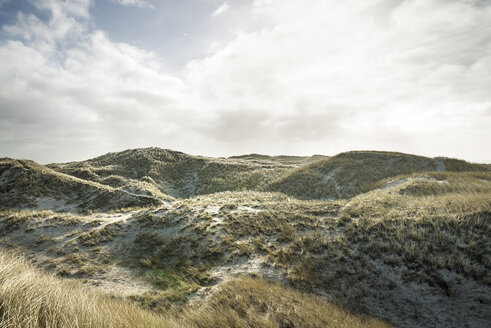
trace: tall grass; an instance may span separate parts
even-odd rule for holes
[[[67,327],[166,327],[161,317],[138,307],[120,300],[116,300],[83,287],[78,283],[61,279],[38,271],[33,268],[21,257],[0,252],[0,328]]]
[[[241,277],[232,280],[221,286],[215,294],[211,296],[207,303],[184,314],[184,319],[178,319],[172,322],[180,327],[186,326],[193,327],[261,327],[268,328],[291,327],[325,327],[348,328],[366,327],[381,328],[390,326],[380,320],[354,315],[335,305],[327,303],[321,299],[282,286],[278,284],[272,284],[260,279],[254,279],[247,277]]]
[[[275,284],[268,283],[263,280],[241,277],[229,281],[221,286],[204,302],[193,306],[187,306],[178,314],[160,315],[146,310],[124,300],[112,298],[92,290],[74,281],[68,281],[36,270],[18,255],[0,252],[0,328],[30,328],[41,327],[45,328],[66,327],[72,328],[109,327],[121,328],[132,327],[248,327],[366,327],[375,328],[389,326],[378,320],[354,315],[338,307],[306,294]]]

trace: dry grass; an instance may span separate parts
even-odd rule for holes
[[[387,265],[405,265],[412,268],[412,271],[422,271],[430,281],[435,280],[435,273],[442,269],[446,269],[488,284],[491,282],[487,276],[491,266],[489,259],[488,239],[491,234],[491,192],[490,173],[466,173],[462,174],[446,173],[437,175],[441,180],[434,180],[434,176],[428,177],[414,176],[410,180],[391,190],[379,190],[356,197],[347,204],[341,213],[341,217],[346,218],[350,229],[346,229],[346,237],[360,244],[359,250],[374,258],[383,258]],[[351,218],[357,219],[356,224]]]
[[[389,327],[381,321],[354,315],[338,307],[311,296],[281,286],[250,278],[238,278],[225,283],[202,304],[186,307],[179,315],[168,314],[163,316],[143,309],[124,300],[111,298],[96,292],[73,281],[68,281],[37,271],[17,255],[0,252],[0,326],[5,328],[66,327],[118,327],[265,327]]]
[[[209,298],[205,304],[185,311],[184,318],[174,321],[176,327],[261,327],[269,328],[290,327],[334,327],[339,328],[376,327],[381,328],[390,326],[381,321],[352,314],[334,305],[328,303],[318,298],[275,284],[268,283],[261,279],[253,279],[246,277],[239,277],[224,284]]]
[[[156,148],[142,148],[107,154],[87,161],[48,165],[52,169],[84,179],[108,185],[148,192],[153,195],[157,195],[162,192],[166,195],[181,198],[224,191],[255,190],[264,186],[277,178],[288,169],[295,166],[282,164],[277,161],[258,162],[239,158],[211,158],[188,155],[180,152]]]
[[[121,188],[116,188],[96,182],[83,179],[56,171],[32,161],[0,158],[0,174],[3,180],[0,186],[0,208],[42,208],[51,209],[49,202],[64,204],[64,209],[71,206],[73,211],[106,210],[135,206],[155,205],[160,204],[159,200],[144,194],[135,194]],[[37,205],[40,198],[46,204]]]
[[[379,218],[405,220],[410,218],[419,219],[445,215],[449,217],[462,213],[488,209],[491,207],[491,172],[473,172],[455,173],[447,172],[445,173],[434,173],[395,177],[393,180],[401,182],[397,186],[381,189],[355,197],[346,204],[343,213],[351,217],[366,218],[374,219]],[[379,184],[383,185],[389,181],[386,180]]]
[[[406,175],[418,172],[436,171],[440,166],[446,170],[458,172],[469,171],[491,171],[490,165],[468,163],[464,161],[445,158],[436,159],[406,154],[389,152],[359,151],[342,153],[325,160],[319,161],[287,172],[277,180],[267,187],[267,190],[280,192],[304,199],[331,199],[348,198],[377,188],[379,180],[404,174]]]
[[[211,158],[189,155],[174,151],[156,148],[144,148],[115,153],[111,153],[86,161],[43,166],[31,161],[4,159],[0,159],[0,173],[6,170],[15,171],[15,183],[9,182],[8,190],[28,190],[30,196],[50,196],[73,195],[75,189],[77,194],[97,193],[98,198],[85,200],[84,209],[115,209],[123,207],[154,205],[158,204],[158,199],[184,198],[227,191],[277,191],[303,199],[333,199],[348,198],[374,189],[380,180],[392,176],[445,169],[449,171],[489,171],[491,166],[482,164],[473,164],[458,160],[445,158],[431,158],[391,152],[351,152],[339,154],[329,158],[319,155],[311,157],[247,155],[228,158]],[[9,204],[27,203],[31,200],[21,195],[10,196]],[[111,204],[111,199],[120,199],[119,204]],[[0,198],[0,206],[8,206],[6,201],[4,205]]]
[[[470,323],[477,325],[486,319],[481,310],[488,301],[485,296],[469,296],[472,290],[485,294],[490,287],[489,237],[491,233],[491,174],[488,166],[447,159],[432,159],[397,153],[351,152],[298,168],[309,159],[295,158],[264,158],[255,155],[232,159],[211,159],[156,149],[143,149],[108,155],[84,162],[50,165],[54,169],[92,180],[88,185],[101,186],[104,191],[98,201],[85,204],[96,210],[112,197],[113,192],[147,193],[153,197],[165,190],[182,197],[206,193],[195,197],[164,202],[160,206],[117,208],[110,214],[103,208],[99,214],[74,216],[47,211],[0,211],[0,242],[24,251],[38,266],[71,278],[88,279],[111,279],[108,268],[119,266],[135,271],[135,277],[149,285],[147,294],[133,294],[140,305],[160,313],[160,325],[200,327],[230,326],[241,327],[290,327],[343,326],[336,318],[339,314],[347,326],[370,322],[351,315],[345,318],[330,305],[304,294],[259,280],[232,277],[241,273],[256,273],[270,280],[287,281],[297,289],[317,294],[359,313],[374,314],[402,326],[419,326],[432,316],[441,324],[449,320],[456,308],[462,308]],[[59,183],[75,188],[76,199],[83,201],[87,190],[78,188],[78,180],[42,167],[38,170],[47,177],[40,185],[30,173],[12,185],[4,184],[2,188],[32,188],[34,194],[45,191],[38,186],[54,184],[55,189],[46,188],[54,194]],[[189,307],[185,305],[200,287],[221,284],[204,303]],[[33,170],[33,164],[18,162],[20,172]],[[84,293],[90,298],[113,302],[98,293]],[[441,169],[443,162],[447,170],[475,172],[415,172]],[[68,285],[78,293],[86,290],[79,285]],[[132,206],[131,202],[115,202],[119,206]],[[67,282],[51,276],[53,284]],[[339,197],[348,199],[328,200],[314,199]],[[270,187],[283,192],[264,192]],[[104,322],[94,322],[93,326],[104,326]],[[34,299],[46,297],[33,294]]]
[[[77,283],[59,279],[51,275],[44,274],[35,270],[21,258],[10,254],[0,253],[0,289],[1,317],[0,326],[5,328],[66,327],[165,327],[161,317],[141,309],[134,305],[99,294]]]
[[[266,165],[273,163],[278,163],[288,165],[300,166],[323,160],[328,158],[328,156],[321,155],[305,156],[287,156],[285,155],[273,156],[257,154],[247,154],[249,155],[232,156],[228,158],[233,159],[237,159],[251,161],[251,162]]]

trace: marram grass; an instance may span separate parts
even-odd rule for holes
[[[21,256],[0,251],[0,328],[30,328],[39,327],[48,328],[67,327],[71,328],[108,327],[234,327],[371,327],[390,327],[381,321],[352,314],[334,305],[326,303],[322,300],[277,284],[268,283],[261,279],[254,279],[246,277],[238,277],[223,284],[202,303],[184,308],[180,314],[160,315],[141,308],[125,300],[113,298],[95,291],[75,281],[69,281],[38,271],[26,262]]]

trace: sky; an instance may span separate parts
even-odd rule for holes
[[[352,150],[390,150],[429,156],[444,156],[491,163],[491,0],[103,0],[0,0],[0,156],[31,159],[43,163],[83,160],[110,152],[143,147],[158,147],[182,151],[191,154],[217,157],[251,153],[299,155],[325,154],[330,155]]]

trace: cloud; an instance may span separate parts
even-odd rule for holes
[[[89,9],[93,0],[56,1],[58,0],[47,0],[45,1],[30,1],[30,3],[41,12],[47,12],[49,17],[47,21],[39,18],[33,14],[18,12],[15,24],[2,26],[2,30],[13,39],[21,41],[30,48],[42,53],[45,57],[50,57],[57,60],[62,59],[63,53],[58,51],[62,47],[68,44],[78,42],[89,31],[90,21]]]
[[[444,155],[476,160],[491,160],[489,152],[491,117],[491,45],[489,41],[491,26],[491,4],[466,1],[422,0],[313,1],[308,3],[293,0],[257,0],[253,2],[250,17],[234,28],[232,40],[214,40],[218,45],[209,56],[190,62],[179,72],[168,71],[157,54],[125,43],[112,41],[105,32],[97,29],[90,18],[91,0],[69,1],[50,0],[37,3],[40,9],[50,12],[49,20],[44,21],[35,16],[21,13],[13,25],[2,28],[13,37],[0,45],[0,151],[11,156],[29,157],[42,161],[82,159],[105,152],[144,146],[161,146],[193,153],[219,156],[253,152],[299,154],[319,153],[330,154],[353,149],[369,149],[396,150],[433,156]],[[225,3],[214,12],[224,12]]]
[[[0,149],[14,149],[14,143],[34,152],[33,157],[44,161],[61,160],[65,157],[77,152],[82,156],[95,155],[95,149],[111,147],[122,147],[126,143],[132,147],[141,146],[146,143],[141,140],[151,132],[153,137],[162,137],[171,132],[172,123],[164,120],[176,121],[175,113],[182,109],[173,101],[185,91],[185,86],[180,79],[163,71],[154,54],[123,43],[112,43],[102,31],[85,29],[84,23],[73,20],[73,30],[84,32],[70,33],[42,33],[38,31],[48,31],[55,25],[55,21],[72,21],[68,10],[63,17],[53,14],[48,22],[32,19],[28,25],[21,14],[15,26],[5,28],[16,33],[18,27],[25,27],[26,35],[22,41],[8,41],[0,46],[0,61],[9,65],[0,65],[0,112],[3,140]],[[35,144],[44,145],[41,149],[52,148],[49,153],[36,153]],[[57,148],[66,148],[66,152],[57,153],[52,151]],[[55,4],[49,10],[57,10],[59,6]],[[69,146],[80,145],[78,149]]]
[[[225,2],[213,12],[212,16],[218,16],[223,14],[228,11],[229,7],[228,3]]]
[[[293,121],[304,122],[306,107],[296,105],[304,99],[314,102],[309,114],[315,119],[297,129],[282,129],[272,126],[277,132],[275,140],[288,140],[294,131],[303,131],[306,146],[315,139],[324,143],[328,152],[336,152],[368,145],[354,136],[389,135],[395,131],[408,136],[440,139],[443,147],[451,150],[447,155],[472,157],[484,149],[491,138],[491,132],[482,132],[482,122],[491,123],[490,113],[467,115],[459,109],[489,101],[490,76],[484,73],[491,70],[490,54],[491,6],[477,6],[467,1],[414,0],[410,1],[343,1],[320,1],[306,4],[296,1],[255,1],[253,14],[264,26],[239,32],[237,37],[208,58],[190,63],[187,68],[189,86],[211,108],[218,105],[233,112],[238,108],[244,108],[280,118],[291,117]],[[402,150],[428,154],[439,154],[439,148],[430,149],[402,138],[398,148]],[[439,136],[450,132],[471,144],[472,149],[447,143]],[[372,138],[371,148],[391,148],[395,145],[385,137]],[[250,128],[251,136],[262,130],[262,123]],[[457,124],[465,121],[468,127],[474,127],[474,132]],[[228,121],[227,110],[218,120]],[[324,132],[311,135],[311,131],[322,131],[323,126],[329,127]],[[334,144],[329,141],[341,136],[339,143]],[[328,132],[335,128],[337,135]],[[337,117],[333,124],[332,115]]]
[[[120,5],[127,6],[132,6],[142,8],[156,9],[155,8],[152,4],[147,1],[143,0],[111,0],[111,1]]]

